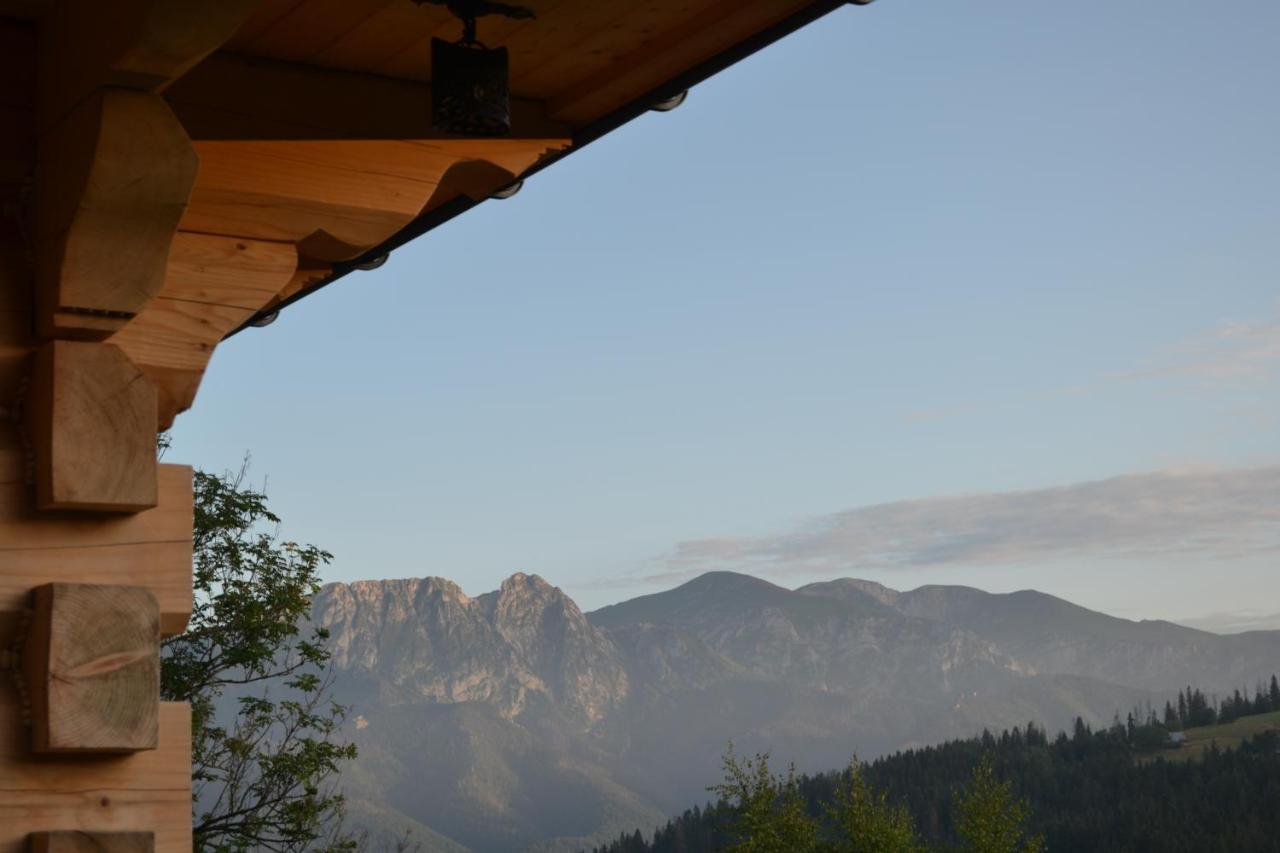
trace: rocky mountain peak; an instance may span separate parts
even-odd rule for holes
[[[313,622],[330,630],[334,666],[361,681],[389,703],[430,701],[440,703],[485,702],[510,719],[519,716],[538,696],[588,726],[628,696],[627,677],[611,641],[590,624],[570,597],[538,576],[518,572],[502,582],[500,589],[470,599],[456,583],[440,578],[369,581],[328,585],[313,600]]]
[[[505,593],[530,592],[544,593],[558,590],[538,575],[521,572],[515,572],[500,583],[500,591]]]

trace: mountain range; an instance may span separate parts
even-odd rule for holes
[[[358,745],[360,756],[343,774],[352,820],[377,836],[410,830],[427,852],[574,851],[638,827],[648,830],[663,818],[707,797],[706,787],[719,779],[720,757],[730,740],[741,753],[764,750],[804,771],[837,767],[855,753],[863,757],[1033,721],[1056,731],[1079,717],[1101,724],[1143,702],[1160,704],[1185,684],[1225,692],[1273,672],[1280,661],[1280,630],[1218,635],[1165,622],[1120,620],[1033,590],[999,595],[959,586],[928,586],[904,593],[867,581],[846,578],[790,590],[747,575],[716,571],[666,591],[585,613],[563,592],[535,575],[514,574],[495,591],[472,598],[442,577],[330,584],[313,599],[313,621],[329,630],[337,700],[352,706],[346,735]]]

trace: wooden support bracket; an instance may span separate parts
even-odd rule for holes
[[[31,833],[30,838],[30,853],[155,853],[155,835],[150,832],[107,832],[56,831]]]
[[[38,350],[26,414],[28,434],[35,450],[37,506],[41,509],[62,509],[135,512],[157,505],[157,395],[150,381],[118,347],[110,344],[72,341],[51,341]]]
[[[33,614],[22,656],[23,671],[31,704],[33,750],[40,753],[85,752],[132,752],[157,748],[159,735],[160,610],[156,599],[147,588],[83,584],[57,583],[40,586],[33,592]]]
[[[42,337],[102,339],[121,328],[161,290],[172,240],[196,181],[199,160],[181,125],[158,95],[111,88],[97,90],[42,139],[38,150],[35,205],[37,272],[37,327]]]

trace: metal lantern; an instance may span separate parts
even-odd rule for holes
[[[507,48],[489,49],[473,39],[465,38],[455,43],[433,38],[431,45],[433,101],[432,125],[435,131],[470,136],[500,136],[510,132],[509,62]]]

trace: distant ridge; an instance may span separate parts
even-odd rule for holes
[[[844,760],[1036,721],[1052,729],[1066,727],[1076,715],[1098,724],[1144,700],[1160,703],[1185,683],[1226,691],[1272,671],[1280,657],[1280,631],[1224,637],[1168,623],[1119,620],[1034,591],[997,595],[966,587],[928,586],[906,592],[850,577],[791,590],[748,575],[715,571],[676,587],[584,614],[564,592],[536,575],[515,574],[494,591],[472,598],[446,578],[430,578],[331,584],[314,597],[313,620],[330,630],[338,700],[354,705],[347,733],[361,750],[354,768],[344,775],[354,820],[387,838],[410,824],[430,829],[417,835],[428,851],[574,851],[645,825],[706,796],[704,786],[718,778],[720,752],[730,738],[743,750],[766,749],[804,769],[825,769]]]

